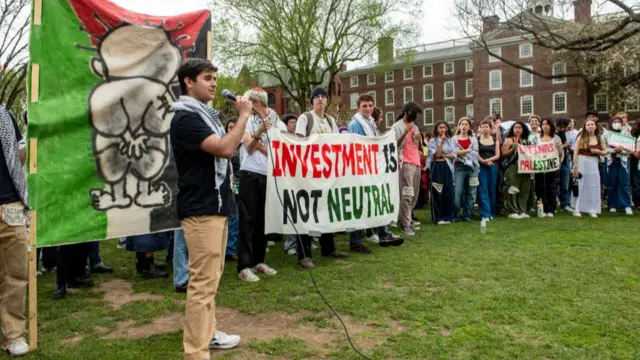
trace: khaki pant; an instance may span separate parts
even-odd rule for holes
[[[400,223],[404,229],[411,226],[412,218],[411,214],[417,203],[420,186],[420,167],[407,163],[403,163],[399,171],[400,177],[399,181],[400,185]]]
[[[25,306],[28,281],[28,239],[26,226],[20,226],[10,227],[0,220],[0,327],[2,331],[3,348],[13,341],[24,336],[26,327]],[[9,205],[22,205],[21,202]]]
[[[224,269],[224,258],[227,239],[227,217],[219,216],[197,216],[183,219],[181,223],[184,233],[189,255],[189,279],[183,337],[184,355],[184,360],[201,360],[210,358],[210,352],[208,346],[216,330],[215,303],[215,298],[220,280]]]

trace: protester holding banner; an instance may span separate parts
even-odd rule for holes
[[[580,217],[582,213],[587,213],[592,217],[597,218],[601,211],[601,193],[599,163],[599,157],[606,154],[606,144],[601,136],[600,129],[597,125],[596,121],[592,119],[588,119],[583,126],[578,137],[573,155],[573,176],[578,179],[579,193],[576,202],[574,216]]]
[[[518,170],[518,145],[528,145],[530,133],[526,123],[519,121],[513,124],[509,130],[507,137],[502,149],[503,155],[506,159],[503,165],[506,169],[506,183],[509,187],[507,191],[507,208],[510,218],[518,219],[529,218],[527,212],[527,202],[530,196],[531,178],[531,174],[520,174]]]
[[[609,130],[604,137],[607,144],[607,183],[607,204],[610,212],[615,213],[619,209],[624,208],[627,215],[632,215],[630,186],[629,155],[635,153],[635,147],[636,139],[625,134],[626,131],[623,127],[623,120],[617,114],[609,120]]]
[[[479,127],[478,148],[480,169],[479,176],[479,200],[478,200],[480,215],[483,220],[488,221],[492,220],[496,214],[496,187],[498,172],[498,167],[497,162],[500,157],[500,146],[499,137],[491,136],[491,127],[492,125],[490,120],[483,120]]]
[[[553,171],[539,172],[535,173],[535,184],[536,190],[535,192],[537,199],[543,202],[543,212],[544,216],[552,218],[555,213],[557,205],[558,170],[551,170]],[[541,134],[532,141],[533,145],[538,145],[552,143],[559,159],[558,167],[563,162],[564,156],[562,141],[556,133],[556,127],[551,118],[544,118],[541,123]]]
[[[460,212],[462,209],[462,220],[467,222],[471,221],[473,213],[474,195],[478,185],[478,172],[479,168],[478,159],[478,144],[477,140],[472,134],[470,118],[463,117],[458,121],[457,133],[453,140],[457,143],[456,158],[454,165],[454,221],[459,221],[460,217]]]
[[[454,187],[453,183],[454,169],[454,162],[457,156],[456,154],[458,147],[457,143],[452,137],[451,131],[447,123],[439,120],[434,126],[433,136],[429,144],[429,149],[427,161],[427,166],[431,172],[431,209],[432,221],[440,225],[450,224],[454,219]]]

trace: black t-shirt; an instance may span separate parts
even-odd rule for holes
[[[229,185],[230,166],[227,167],[225,179],[220,189],[216,188],[215,176],[216,172],[215,165],[215,157],[199,148],[201,144],[208,136],[215,134],[197,113],[185,111],[177,111],[172,120],[171,127],[171,141],[178,174],[178,182],[177,211],[180,219],[195,216],[214,215],[229,216],[231,191]],[[219,198],[221,202],[219,207]]]
[[[21,201],[20,195],[18,193],[15,187],[7,166],[6,160],[3,155],[0,158],[0,205],[4,205],[9,203]],[[19,141],[23,138],[19,130],[16,122],[12,115],[11,117],[15,131],[16,140]],[[17,143],[12,145],[17,149],[18,145]],[[0,111],[5,111],[7,110],[1,109]],[[5,144],[1,144],[1,146],[5,146]]]

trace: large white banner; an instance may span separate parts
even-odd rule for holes
[[[268,167],[265,221],[265,233],[295,234],[294,226],[299,234],[317,234],[371,228],[386,225],[397,219],[399,208],[398,162],[396,140],[392,131],[378,138],[366,137],[353,134],[324,134],[301,138],[273,129],[268,132],[271,143],[271,150],[268,155]]]

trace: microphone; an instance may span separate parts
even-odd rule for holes
[[[223,97],[228,100],[234,102],[236,102],[236,95],[234,94],[230,91],[226,89],[224,89],[221,94],[222,96]]]

